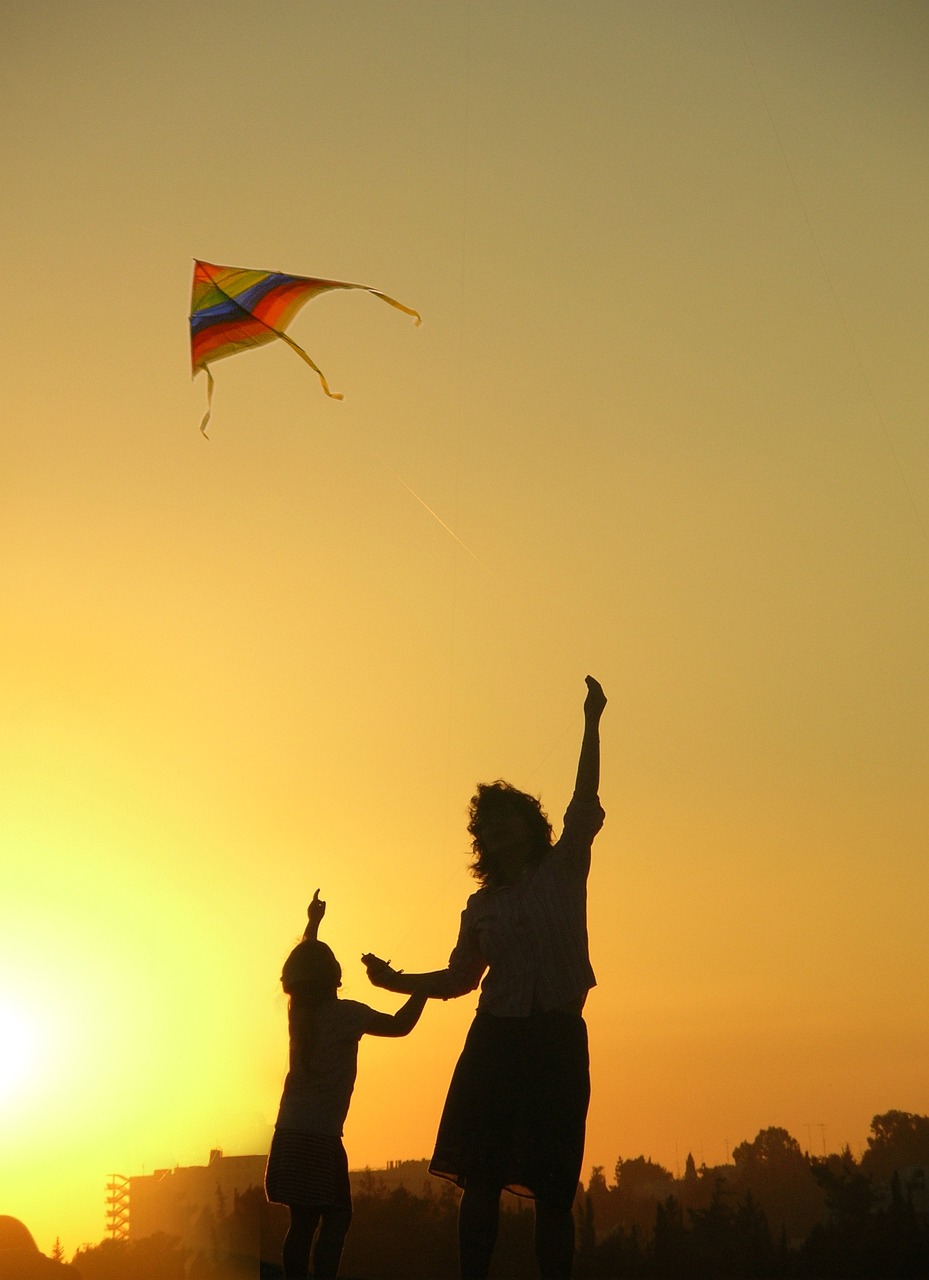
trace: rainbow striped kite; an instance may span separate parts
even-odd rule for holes
[[[420,314],[377,290],[363,285],[291,275],[278,272],[242,269],[194,261],[190,322],[192,374],[204,369],[208,379],[208,405],[200,428],[204,435],[210,418],[214,382],[209,365],[214,361],[280,338],[318,373],[325,394],[335,399],[342,399],[341,395],[331,391],[322,372],[307,354],[283,331],[302,306],[320,293],[335,289],[364,289],[414,318],[418,326],[421,322]]]

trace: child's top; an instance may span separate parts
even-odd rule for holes
[[[278,1129],[341,1137],[356,1078],[358,1044],[362,1035],[370,1030],[373,1020],[384,1017],[362,1002],[334,998],[311,1009],[291,1011],[290,1052],[290,1067],[285,1081],[276,1125]],[[305,1033],[311,1044],[307,1050],[302,1042]]]

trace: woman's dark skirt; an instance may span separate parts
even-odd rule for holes
[[[292,1206],[351,1207],[351,1195],[346,1151],[339,1137],[275,1129],[267,1162],[265,1177],[265,1190],[268,1201]]]
[[[439,1126],[430,1172],[465,1188],[470,1184],[499,1186],[518,1195],[534,1197],[558,1207],[571,1207],[581,1175],[590,1090],[587,1028],[581,1015],[538,1011],[525,1018],[504,1018],[478,1011],[470,1029],[451,1082]]]

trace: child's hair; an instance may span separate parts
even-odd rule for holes
[[[323,941],[306,939],[295,947],[286,960],[282,970],[281,981],[285,993],[292,997],[298,990],[309,995],[312,990],[318,990],[322,998],[341,984],[341,969],[331,949]]]
[[[331,949],[323,942],[311,939],[300,942],[290,954],[284,964],[281,979],[283,990],[288,996],[288,1022],[290,1035],[292,1065],[297,1059],[306,1062],[315,1044],[316,1036],[316,1013],[321,1004],[336,997],[337,988],[341,985],[341,968]]]

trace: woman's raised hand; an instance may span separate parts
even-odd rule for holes
[[[585,678],[588,691],[584,703],[584,713],[588,718],[599,719],[606,705],[607,700],[601,685],[596,679],[589,675]]]

